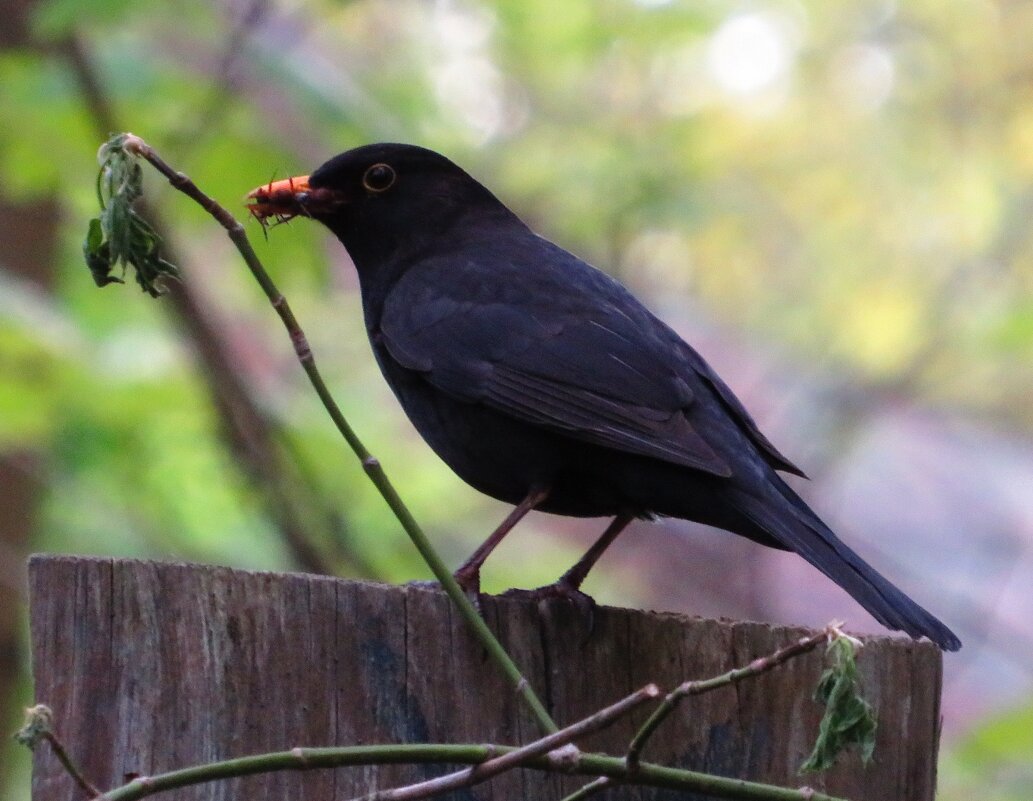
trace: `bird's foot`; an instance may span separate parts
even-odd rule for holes
[[[483,611],[481,605],[480,578],[479,569],[471,570],[465,570],[462,566],[452,575],[467,597],[477,610],[483,617]]]
[[[554,583],[530,590],[516,589],[510,589],[503,593],[501,597],[535,601],[539,603],[546,602],[553,599],[562,599],[572,604],[585,622],[590,632],[594,626],[596,603],[592,597],[582,591],[573,583],[562,578]]]

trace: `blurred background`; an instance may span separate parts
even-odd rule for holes
[[[337,152],[378,139],[416,142],[448,154],[489,186],[539,231],[620,278],[697,347],[743,399],[772,440],[814,478],[793,484],[872,563],[957,631],[966,647],[946,657],[941,798],[1027,799],[1033,779],[1033,121],[1033,3],[973,0],[894,2],[587,0],[489,2],[193,0],[2,0],[0,30],[0,729],[13,731],[30,699],[24,588],[26,555],[40,551],[202,561],[246,568],[331,572],[395,582],[427,577],[426,569],[318,405],[272,312],[223,234],[200,209],[147,173],[148,204],[186,281],[155,302],[131,284],[97,290],[81,258],[81,242],[95,207],[96,149],[112,131],[133,130],[240,216],[245,192],[271,179],[307,172]],[[355,277],[342,248],[315,225],[299,220],[267,233],[249,223],[256,247],[298,314],[340,403],[451,564],[457,565],[508,510],[461,484],[414,434],[372,362],[360,317]],[[800,559],[683,522],[635,523],[609,552],[585,588],[604,603],[778,622],[820,624],[838,616],[859,632],[882,629],[845,595]],[[531,516],[486,565],[487,591],[555,580],[600,531],[604,522]],[[0,749],[0,799],[28,799],[28,753]]]

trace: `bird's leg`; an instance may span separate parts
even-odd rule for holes
[[[540,601],[549,598],[565,598],[578,607],[588,621],[591,628],[595,603],[592,598],[580,590],[581,585],[592,568],[605,551],[634,518],[634,514],[622,513],[613,519],[604,532],[574,566],[565,573],[554,583],[530,591],[518,590],[509,590],[504,595],[512,597],[532,598]]]
[[[520,520],[549,496],[549,488],[542,486],[534,486],[527,495],[511,512],[492,533],[454,573],[454,578],[476,605],[480,590],[480,568],[489,555]]]
[[[613,519],[610,524],[603,533],[575,565],[570,568],[557,582],[555,586],[568,589],[572,592],[579,592],[581,585],[592,568],[605,551],[634,518],[632,514],[622,513]]]

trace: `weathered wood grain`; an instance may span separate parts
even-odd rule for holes
[[[535,724],[440,592],[292,574],[253,573],[206,566],[41,555],[30,562],[32,650],[37,701],[53,707],[60,735],[92,781],[108,788],[135,774],[150,774],[216,759],[301,746],[432,741],[522,743],[537,736]],[[941,672],[940,654],[933,646],[892,638],[871,638],[859,661],[868,694],[880,716],[875,762],[865,770],[853,754],[823,777],[796,774],[813,741],[821,709],[810,699],[823,663],[820,652],[806,655],[760,678],[688,700],[647,747],[644,759],[790,786],[808,785],[860,801],[926,801],[934,797]],[[608,608],[599,609],[592,632],[568,605],[487,599],[484,614],[563,726],[653,680],[667,689],[688,678],[705,678],[746,663],[800,636],[801,630]],[[387,766],[255,776],[175,791],[176,801],[341,799],[444,772],[444,767]],[[582,782],[573,777],[517,771],[449,798],[505,801],[560,798]],[[75,791],[46,748],[36,751],[33,801],[67,801]],[[582,747],[620,754],[645,711],[581,742]],[[687,798],[669,791],[629,787],[608,791],[607,799]]]

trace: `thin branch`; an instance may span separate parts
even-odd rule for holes
[[[830,623],[823,631],[801,639],[766,656],[754,660],[745,666],[712,678],[685,682],[667,695],[664,700],[634,736],[627,751],[626,758],[630,770],[634,771],[639,764],[640,754],[648,740],[662,723],[676,708],[684,698],[701,694],[742,681],[769,671],[791,659],[810,651],[835,634],[839,635],[838,623]]]
[[[531,743],[472,767],[426,781],[389,790],[379,791],[363,797],[363,801],[415,801],[453,790],[481,783],[499,774],[520,766],[537,757],[546,755],[558,765],[568,764],[581,753],[571,743],[578,738],[606,727],[641,704],[659,696],[660,692],[656,685],[650,684],[618,702],[574,724]]]
[[[46,741],[65,770],[79,787],[92,799],[102,795],[101,791],[92,783],[85,776],[68,753],[60,739],[53,730],[53,713],[49,707],[39,704],[26,710],[26,721],[22,729],[15,735],[15,739],[33,750],[41,740]]]
[[[143,158],[168,179],[170,184],[200,205],[224,228],[287,329],[297,356],[311,383],[338,430],[344,438],[420,553],[479,640],[507,675],[546,732],[556,732],[558,728],[527,681],[461,589],[400,497],[378,461],[367,449],[346,420],[320,374],[306,337],[286,299],[279,291],[257,256],[248,239],[244,227],[227,210],[203,192],[187,175],[172,168],[142,138],[126,133],[123,146],[127,151]]]
[[[583,801],[605,790],[618,784],[614,779],[606,776],[602,776],[583,786],[573,793],[565,797],[562,801]]]
[[[479,764],[519,749],[498,745],[432,744],[351,746],[330,748],[297,748],[287,751],[237,758],[188,768],[148,777],[139,777],[100,796],[98,801],[136,801],[161,792],[218,780],[264,773],[359,766],[394,764]],[[632,773],[623,758],[578,752],[567,761],[558,762],[549,755],[539,756],[524,762],[521,767],[552,773],[608,777],[617,782],[682,791],[738,801],[846,801],[808,788],[793,789],[645,763],[641,763]]]
[[[85,776],[71,758],[60,739],[52,732],[48,732],[42,736],[51,747],[59,761],[80,788],[86,793],[87,797],[92,799],[101,795],[101,791],[91,782]]]

